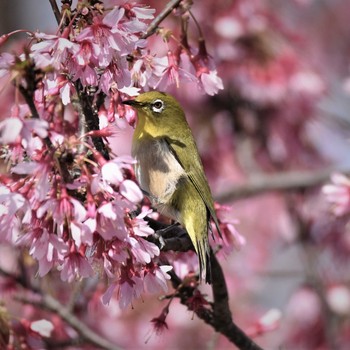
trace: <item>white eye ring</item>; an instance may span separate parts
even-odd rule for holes
[[[163,101],[160,99],[158,99],[154,101],[153,102],[151,105],[152,111],[157,113],[161,113],[164,109],[165,106]]]

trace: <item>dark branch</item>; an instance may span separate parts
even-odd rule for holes
[[[218,195],[214,198],[219,202],[227,202],[232,200],[254,196],[262,193],[276,191],[286,191],[307,189],[308,188],[318,186],[327,181],[334,172],[341,171],[349,172],[349,170],[344,170],[332,168],[324,169],[316,171],[295,171],[273,174],[265,174],[254,176],[245,184],[235,186],[225,192]]]
[[[35,92],[37,88],[37,85],[40,79],[38,77],[41,73],[35,69],[35,64],[26,52],[26,59],[23,72],[23,78],[26,84],[26,87],[21,84],[15,84],[18,89],[23,97],[28,106],[33,118],[40,119],[39,114],[34,102],[34,98]],[[48,136],[43,139],[49,148],[53,148],[52,142]]]
[[[213,307],[213,321],[212,325],[214,329],[224,335],[241,350],[261,350],[263,349],[259,346],[240,329],[232,320],[232,316],[229,307],[229,303],[228,292],[223,272],[221,267],[213,251],[211,251],[210,262],[211,262],[212,278],[212,288],[214,300]]]
[[[145,39],[152,35],[157,29],[159,25],[171,12],[173,10],[179,6],[182,0],[171,0],[165,7],[159,15],[152,21],[147,30],[145,34],[143,34],[141,38]]]
[[[157,245],[163,251],[174,251],[185,252],[191,250],[195,250],[189,236],[186,231],[181,226],[175,225],[166,225],[156,220],[146,217],[145,219],[149,224],[149,226],[157,232],[153,235],[150,235],[147,239],[151,242]]]
[[[241,350],[263,350],[250,338],[233,322],[229,304],[228,292],[223,272],[221,267],[214,253],[211,251],[210,259],[212,275],[212,288],[214,300],[212,306],[212,310],[203,307],[192,311],[205,322],[213,327],[218,332],[225,336]],[[170,226],[169,231],[155,220],[147,219],[151,227],[158,230],[156,235],[153,235],[152,241],[158,245],[164,251],[172,250],[179,251],[187,251],[194,248],[189,237],[185,230],[178,226]],[[178,292],[178,296],[182,304],[189,306],[189,299],[193,296],[194,288],[182,285],[182,280],[172,271],[170,273],[173,286]]]
[[[61,20],[61,14],[56,2],[56,0],[49,0],[51,6],[57,22],[59,24]]]
[[[34,103],[33,97],[29,94],[27,89],[25,89],[21,84],[18,88],[25,100],[31,112],[32,116],[32,118],[38,119],[40,118],[38,112]],[[44,139],[45,142],[48,147],[52,149],[53,145],[49,137],[47,135]]]
[[[33,100],[33,95],[25,88],[21,85],[19,85],[18,88],[26,102],[29,108],[33,118],[38,119],[40,118],[37,110]]]
[[[86,92],[84,90],[79,80],[75,81],[75,87],[77,92],[82,111],[87,127],[87,131],[99,130],[99,119],[97,114],[94,110],[93,105],[93,97]],[[109,153],[107,148],[101,137],[92,137],[92,141],[97,151],[99,151],[106,160],[110,159]]]

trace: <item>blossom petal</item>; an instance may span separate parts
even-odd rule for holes
[[[126,198],[133,203],[137,203],[141,201],[143,197],[143,195],[140,189],[136,184],[136,183],[132,181],[127,179],[122,182],[120,186],[120,193]]]

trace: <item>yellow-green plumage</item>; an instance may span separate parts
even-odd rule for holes
[[[171,96],[162,92],[152,91],[140,95],[134,100],[123,102],[136,108],[138,112],[138,119],[133,137],[132,154],[137,161],[135,172],[141,188],[145,191],[158,211],[182,224],[188,233],[199,257],[200,265],[200,277],[202,277],[202,272],[206,271],[206,281],[210,283],[210,267],[207,263],[209,256],[208,229],[210,218],[214,221],[220,234],[220,230],[214,207],[212,196],[203,169],[196,145],[182,109],[178,102]]]

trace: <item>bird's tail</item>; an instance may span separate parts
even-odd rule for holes
[[[195,249],[197,253],[199,260],[199,274],[200,282],[203,278],[203,275],[205,275],[205,282],[209,284],[212,282],[211,275],[210,253],[210,248],[208,240],[207,231],[203,233],[202,233],[199,239],[196,240]]]
[[[192,184],[188,182],[183,185],[182,191],[178,191],[175,203],[178,207],[179,213],[181,213],[179,217],[179,221],[187,231],[189,235],[199,259],[200,281],[202,281],[204,275],[206,283],[211,283],[210,254],[210,249],[208,237],[208,231],[209,219],[206,205]]]
[[[205,275],[205,282],[211,284],[210,252],[210,248],[208,238],[208,222],[199,221],[197,216],[196,218],[195,216],[194,221],[191,221],[190,225],[189,222],[185,223],[185,226],[188,233],[194,246],[194,247],[199,259],[199,278],[201,282]]]

